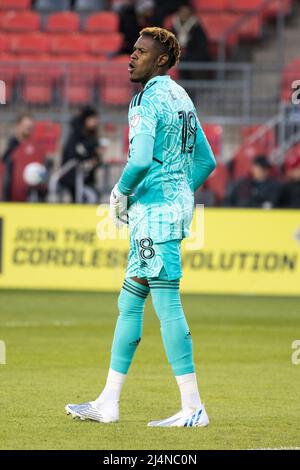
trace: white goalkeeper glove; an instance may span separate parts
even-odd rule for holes
[[[116,184],[111,193],[110,198],[110,216],[115,225],[120,228],[124,224],[128,224],[128,197],[120,192]]]

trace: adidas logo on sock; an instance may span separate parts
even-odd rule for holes
[[[138,339],[128,344],[134,346],[138,346],[141,340],[141,338],[138,338]]]

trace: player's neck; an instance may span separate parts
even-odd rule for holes
[[[167,76],[167,72],[165,71],[164,73],[160,72],[162,73],[156,73],[154,74],[149,78],[145,81],[142,82],[142,86],[144,89],[146,85],[153,79],[158,77],[162,77]]]

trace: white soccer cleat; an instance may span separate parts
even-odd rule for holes
[[[91,420],[104,423],[108,423],[115,422],[119,420],[119,414],[117,408],[113,409],[109,407],[105,406],[99,407],[101,406],[96,406],[95,402],[91,401],[93,402],[89,402],[77,405],[78,404],[69,404],[65,406],[65,411],[66,409],[67,414],[71,414],[73,418],[78,418],[82,420]]]
[[[170,417],[163,420],[149,422],[148,425],[150,427],[206,427],[209,423],[209,419],[204,407],[204,404],[200,408],[194,409],[182,410],[176,414]]]

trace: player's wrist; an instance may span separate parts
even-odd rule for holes
[[[114,197],[120,199],[122,197],[124,197],[124,195],[120,190],[118,186],[118,182],[114,187],[112,191],[112,192],[114,196]]]
[[[123,185],[121,181],[119,181],[116,185],[116,189],[118,193],[119,197],[127,197],[131,195],[132,193],[132,191],[128,191],[128,189]]]

